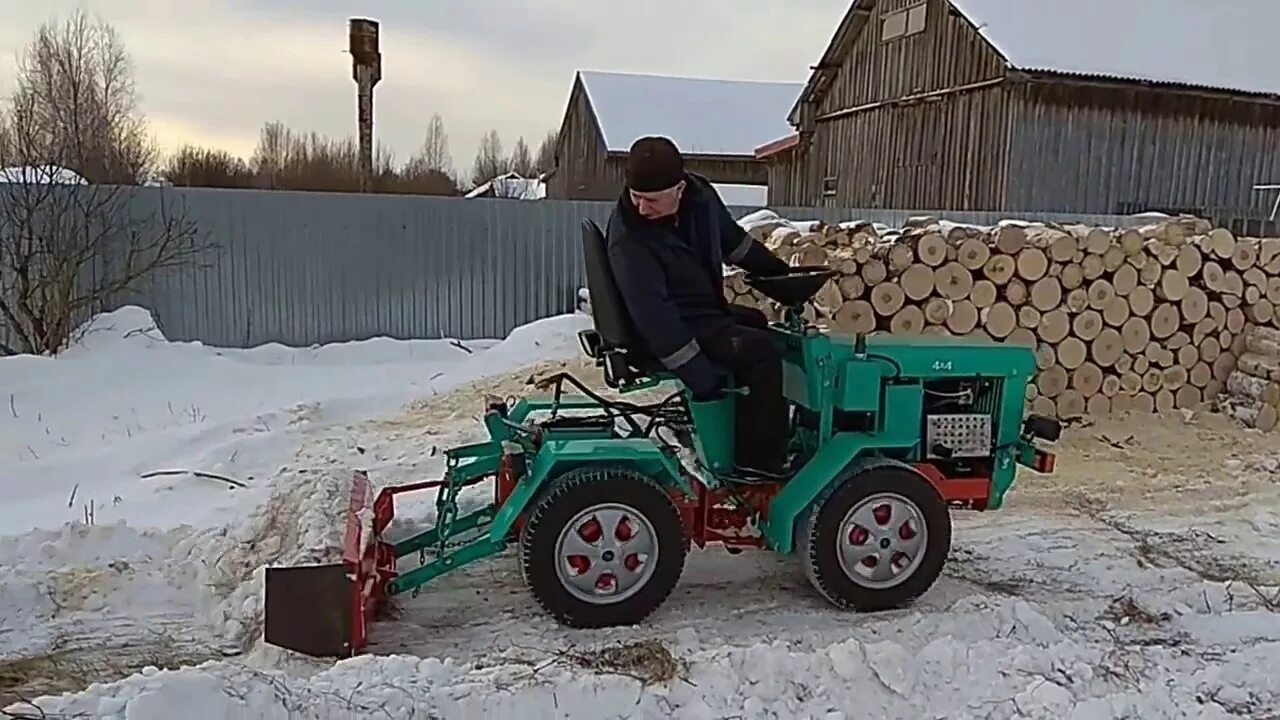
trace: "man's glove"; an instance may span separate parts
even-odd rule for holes
[[[692,372],[688,373],[688,377],[683,379],[691,394],[691,399],[695,402],[710,402],[724,398],[724,391],[727,386],[728,377],[708,362],[698,363],[699,367],[691,368]]]

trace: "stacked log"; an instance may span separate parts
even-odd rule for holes
[[[1236,357],[1246,349],[1246,326],[1280,329],[1280,239],[1239,238],[1200,219],[1178,218],[1131,229],[1011,222],[986,229],[918,217],[897,230],[864,222],[796,225],[780,219],[757,224],[749,231],[792,265],[824,265],[841,272],[816,297],[808,316],[838,332],[973,335],[1035,348],[1038,372],[1026,398],[1032,411],[1067,418],[1129,410],[1148,412],[1200,407],[1221,394],[1237,369]],[[731,301],[757,306],[776,319],[780,309],[745,286],[740,276],[730,276],[728,290]]]
[[[1243,424],[1264,431],[1269,431],[1275,428],[1280,417],[1280,330],[1251,324],[1244,334],[1243,347],[1235,362],[1235,367],[1225,381],[1225,390],[1218,403],[1220,409]]]

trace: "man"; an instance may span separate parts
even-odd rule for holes
[[[734,265],[757,275],[785,274],[790,268],[738,226],[714,188],[705,178],[685,171],[682,156],[672,140],[647,136],[632,144],[626,166],[626,185],[608,223],[608,253],[613,273],[636,329],[653,358],[676,374],[689,389],[695,403],[720,398],[731,378],[735,386],[748,388],[750,393],[737,399],[736,462],[742,472],[775,476],[785,474],[788,413],[782,391],[781,349],[767,330],[767,318],[757,310],[728,304],[724,297],[722,263]]]

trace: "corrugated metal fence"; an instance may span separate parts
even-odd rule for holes
[[[584,285],[579,224],[587,217],[605,223],[612,206],[603,202],[529,201],[243,190],[141,188],[134,204],[154,207],[163,192],[170,208],[178,201],[219,247],[207,269],[187,269],[152,278],[134,292],[106,299],[103,310],[136,303],[151,310],[165,335],[172,340],[197,340],[215,346],[248,347],[272,341],[298,346],[386,336],[398,338],[502,337],[518,326],[540,318],[574,311],[578,289]],[[836,221],[865,219],[898,226],[908,217],[931,212],[819,208],[775,208],[782,217]],[[1121,226],[1141,224],[1136,218],[1105,216],[1021,215],[1025,219]],[[993,224],[1007,215],[999,212],[942,213],[955,222]],[[731,208],[738,218],[756,208]]]

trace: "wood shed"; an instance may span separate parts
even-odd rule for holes
[[[677,77],[613,72],[579,71],[575,76],[557,142],[555,172],[547,179],[549,199],[586,200],[613,200],[622,190],[626,152],[636,139],[650,134],[671,137],[685,155],[688,169],[708,177],[715,184],[765,187],[768,177],[766,163],[754,155],[758,146],[789,131],[786,117],[804,84]]]
[[[757,148],[757,157],[769,161],[770,202],[775,205],[947,210],[1009,210],[1082,213],[1187,212],[1216,218],[1268,212],[1275,197],[1253,189],[1256,184],[1280,182],[1280,71],[1276,72],[1274,32],[1280,5],[1246,0],[1155,3],[1135,0],[855,0],[834,33],[788,118],[792,130]]]

